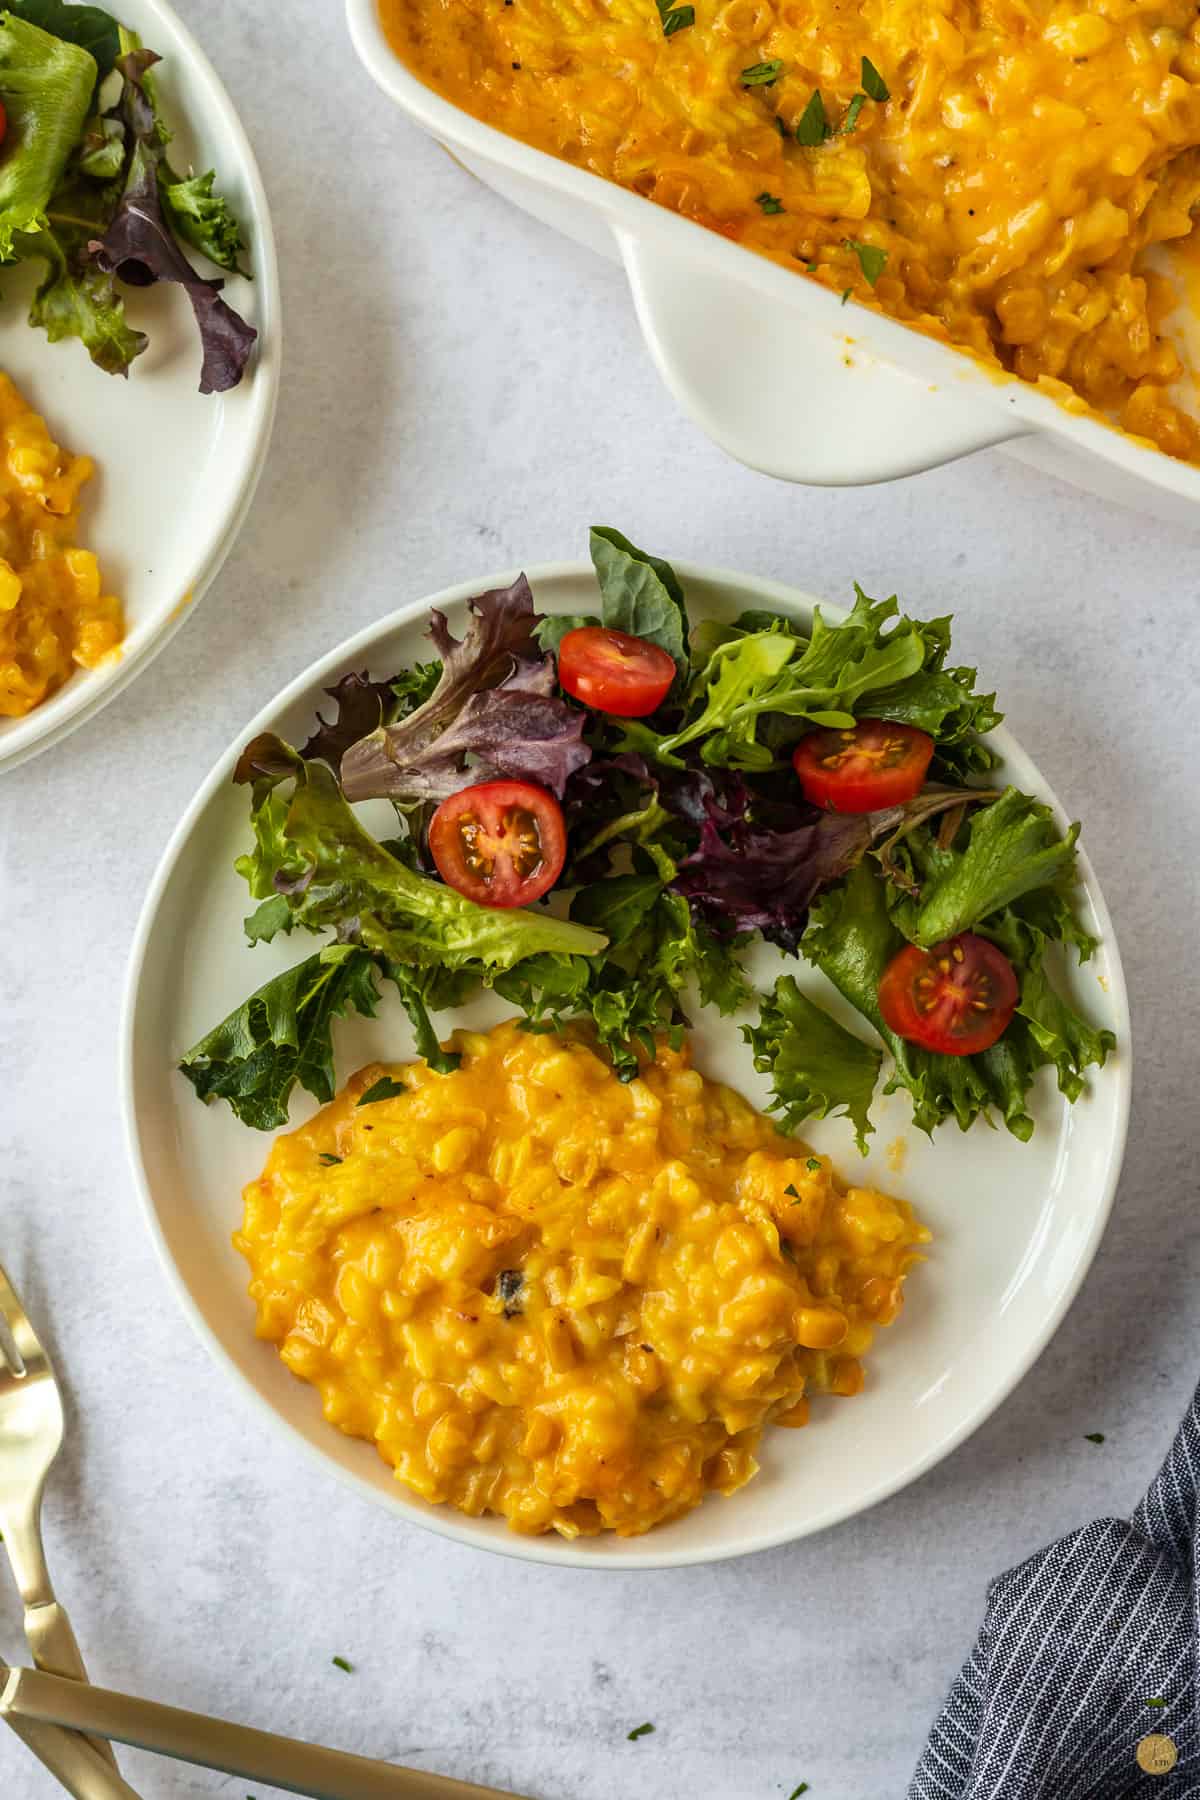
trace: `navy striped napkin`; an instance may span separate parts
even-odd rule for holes
[[[1200,1393],[1198,1389],[1162,1468],[1130,1520],[1100,1519],[1063,1538],[998,1578],[989,1589],[983,1629],[930,1734],[910,1787],[909,1800],[1164,1800],[1200,1796],[1200,1747],[1197,1736],[1195,1672],[1198,1614],[1196,1561],[1200,1466]],[[1170,1773],[1142,1773],[1137,1746],[1149,1734],[1164,1734],[1171,1742],[1142,1750],[1142,1762],[1179,1757]]]

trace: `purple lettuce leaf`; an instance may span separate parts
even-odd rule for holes
[[[222,279],[204,280],[187,261],[163,215],[157,174],[165,151],[152,104],[143,84],[146,71],[160,60],[151,50],[135,50],[117,60],[124,79],[122,111],[134,148],[124,194],[103,238],[88,245],[96,267],[130,285],[147,286],[161,280],[182,285],[192,305],[203,348],[200,390],[204,394],[227,391],[239,383],[258,333],[221,298]]]
[[[323,690],[335,703],[336,713],[330,721],[317,712],[317,728],[301,748],[300,755],[305,759],[316,757],[326,761],[336,772],[346,751],[357,741],[377,728],[394,699],[391,681],[372,681],[367,670],[360,673],[351,671],[330,687]]]
[[[871,815],[840,815],[813,810],[809,821],[789,831],[759,830],[739,820],[730,825],[727,842],[711,817],[701,825],[699,847],[682,861],[673,887],[687,899],[694,912],[719,931],[759,931],[765,939],[794,954],[806,924],[809,906],[819,891],[848,872],[863,856],[873,840]]]
[[[461,642],[453,637],[444,614],[434,610],[429,634],[442,665],[439,679],[428,699],[405,719],[391,725],[379,725],[349,747],[341,757],[341,779],[346,798],[353,802],[381,796],[404,802],[439,800],[480,781],[508,778],[536,782],[561,797],[567,780],[592,754],[583,740],[585,714],[556,697],[554,658],[542,654],[533,635],[538,619],[527,579],[522,574],[509,588],[490,591],[469,601],[469,626]]]
[[[756,930],[784,950],[794,953],[807,923],[808,910],[817,893],[846,874],[876,845],[885,877],[901,888],[911,886],[902,864],[894,862],[892,853],[908,832],[941,814],[958,821],[965,806],[986,803],[996,798],[993,792],[932,784],[911,802],[865,814],[849,815],[823,811],[803,802],[762,798],[736,776],[717,771],[723,790],[704,793],[707,771],[688,772],[697,778],[704,812],[697,848],[681,861],[673,887],[687,898],[694,912],[718,930]],[[684,776],[678,776],[674,793],[676,804],[692,805],[695,786],[684,788]],[[659,796],[670,811],[673,802],[664,788]]]

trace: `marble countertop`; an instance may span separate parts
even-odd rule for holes
[[[190,0],[183,10],[230,87],[261,161],[279,235],[286,325],[285,378],[273,450],[252,514],[219,581],[155,666],[89,727],[4,781],[0,821],[0,1251],[50,1340],[69,1392],[69,1442],[46,1499],[49,1558],[98,1681],[552,1800],[779,1800],[805,1779],[814,1800],[894,1800],[902,1791],[930,1718],[977,1627],[987,1579],[1052,1536],[1097,1513],[1128,1511],[1155,1467],[1200,1371],[1200,1238],[1195,1229],[1195,920],[1200,904],[1200,602],[1195,539],[1060,486],[996,452],[886,489],[798,491],[735,467],[679,416],[646,358],[621,273],[509,209],[392,112],[352,58],[336,0],[291,0],[286,16],[236,0]],[[855,578],[926,613],[955,612],[957,646],[998,684],[1011,723],[1086,833],[1122,942],[1134,1011],[1138,1070],[1129,1155],[1111,1227],[1082,1294],[1043,1360],[987,1425],[941,1466],[886,1504],[826,1535],[746,1561],[639,1577],[532,1566],[470,1552],[374,1510],[263,1430],[192,1336],[155,1262],[126,1170],[115,1092],[115,1034],[124,960],[149,873],[198,780],[254,710],[329,644],[397,604],[474,571],[582,554],[589,520],[610,519],[651,549],[780,577],[841,599]],[[246,1784],[129,1756],[126,1769],[145,1796],[181,1800],[254,1791]],[[0,1792],[9,1800],[47,1800],[58,1791],[7,1734],[0,1734]],[[18,1656],[18,1614],[0,1589],[0,1653]],[[625,1734],[644,1719],[657,1731],[633,1744]]]

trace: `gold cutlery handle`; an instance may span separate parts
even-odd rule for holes
[[[27,1607],[24,1614],[24,1627],[37,1669],[86,1685],[87,1673],[70,1620],[64,1608],[55,1599],[45,1603]],[[93,1751],[115,1771],[118,1766],[110,1744],[102,1738],[90,1737],[88,1741]]]
[[[318,1746],[71,1681],[37,1671],[11,1669],[0,1689],[0,1714],[10,1720],[63,1725],[73,1730],[97,1734],[141,1749],[321,1800],[521,1800],[506,1792]]]
[[[68,1615],[55,1596],[46,1565],[35,1511],[33,1520],[9,1508],[4,1516],[4,1542],[24,1604],[24,1628],[37,1668],[80,1682],[87,1682],[86,1668]],[[116,1762],[110,1743],[94,1738],[91,1748],[115,1770]]]
[[[103,1758],[93,1749],[91,1740],[53,1725],[28,1723],[9,1717],[8,1724],[33,1755],[37,1757],[74,1800],[141,1800],[135,1790],[127,1784],[111,1763]]]

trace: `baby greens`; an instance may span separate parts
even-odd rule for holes
[[[1047,1065],[1070,1101],[1113,1048],[1112,1035],[1083,1019],[1059,987],[1053,965],[1064,947],[1085,961],[1096,947],[1073,908],[1077,825],[1063,833],[1044,803],[986,783],[998,760],[986,737],[1001,717],[970,668],[950,665],[950,620],[921,621],[861,592],[840,623],[815,610],[810,630],[766,609],[691,625],[677,572],[609,527],[591,531],[598,610],[583,616],[539,618],[525,577],[470,601],[461,640],[436,611],[429,632],[437,658],[382,679],[351,671],[328,690],[336,708],[299,750],[268,734],[245,747],[234,779],[250,788],[253,846],[237,863],[257,907],[245,923],[251,944],[305,929],[333,940],[254,993],[184,1058],[183,1070],[203,1099],[225,1099],[248,1124],[279,1125],[297,1081],[322,1100],[333,1093],[333,1020],[349,1012],[374,1013],[381,981],[395,986],[432,1069],[453,1068],[431,1016],[490,986],[538,1033],[583,1019],[625,1080],[663,1034],[677,1043],[696,1005],[748,1016],[742,1028],[785,1130],[811,1117],[845,1114],[865,1150],[874,1093],[906,1090],[920,1129],[997,1114],[1020,1140],[1033,1132],[1028,1090]],[[433,802],[490,779],[531,780],[561,798],[570,847],[551,909],[507,910],[478,906],[432,874],[425,834]],[[889,1032],[876,998],[885,967],[906,944],[928,947],[968,930],[991,940],[1010,961],[1019,981],[1018,1009],[994,1046],[974,1055],[935,1054]],[[914,799],[864,814],[824,812],[806,801],[790,764],[794,745],[814,728],[848,728],[865,718],[916,726],[935,741],[928,779]],[[566,631],[586,622],[653,641],[675,660],[677,680],[656,714],[624,720],[581,708],[557,688],[554,654]],[[791,960],[766,996],[755,993],[743,963],[747,948],[762,939]],[[351,803],[370,797],[392,800],[398,835],[382,842],[367,832]],[[805,963],[842,997],[836,1017],[796,974]]]
[[[31,306],[30,320],[54,341],[77,336],[100,368],[125,375],[147,339],[127,323],[119,283],[143,287],[163,280],[181,285],[191,301],[203,349],[201,392],[222,392],[239,382],[257,333],[221,297],[222,280],[203,278],[190,266],[182,246],[186,244],[226,270],[241,272],[244,249],[239,223],[215,186],[214,171],[179,173],[167,159],[170,133],[161,116],[150,70],[159,59],[102,8],[61,4],[61,0],[20,0],[0,14],[0,98],[9,122],[0,165],[0,259],[41,261],[46,269]]]

